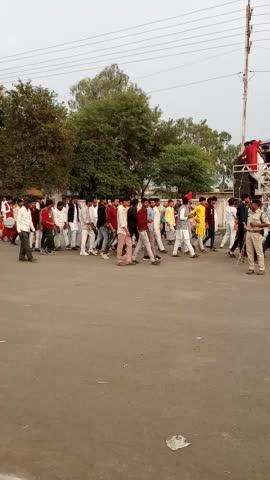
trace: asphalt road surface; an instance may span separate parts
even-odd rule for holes
[[[269,273],[265,277],[245,276],[246,266],[237,265],[222,252],[209,253],[194,261],[184,256],[176,260],[168,256],[158,268],[145,263],[129,268],[116,267],[114,260],[104,261],[99,258],[81,257],[76,253],[65,252],[49,257],[41,256],[37,264],[17,263],[17,249],[8,245],[0,245],[0,462],[0,474],[31,480],[266,480],[270,477],[270,362]],[[192,444],[188,447],[174,452],[166,446],[166,439],[181,433]]]

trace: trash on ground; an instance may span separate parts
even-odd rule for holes
[[[6,340],[0,340],[0,343],[6,343]]]
[[[100,380],[96,382],[99,384],[107,384],[110,382],[106,381]]]
[[[203,337],[199,336],[195,338],[197,339],[195,340],[199,340],[197,341],[203,340]]]
[[[124,363],[122,366],[123,368],[127,368],[128,367],[128,363]]]
[[[25,479],[21,478],[11,475],[4,474],[0,474],[0,480],[23,480]]]
[[[174,451],[187,447],[191,445],[191,443],[188,443],[186,438],[181,435],[178,434],[166,440],[166,443],[169,448]]]

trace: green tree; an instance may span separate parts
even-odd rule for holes
[[[178,139],[180,143],[196,145],[200,146],[203,150],[207,152],[214,168],[215,184],[221,188],[227,188],[232,178],[232,167],[234,158],[236,157],[240,147],[231,144],[231,135],[226,131],[219,132],[210,128],[205,119],[197,123],[191,118],[182,118],[177,121],[178,131]]]
[[[169,145],[161,156],[157,163],[157,174],[155,180],[155,184],[161,188],[176,192],[178,196],[183,195],[190,191],[197,192],[210,190],[213,184],[213,171],[209,157],[209,155],[201,148],[195,145],[185,144],[180,145]]]
[[[91,101],[105,98],[109,96],[123,93],[131,90],[136,91],[140,91],[134,83],[130,82],[128,75],[119,69],[118,65],[112,64],[101,71],[99,74],[92,78],[85,78],[79,81],[78,83],[71,87],[71,93],[73,98],[70,102],[70,107],[75,110],[87,106]]]
[[[105,177],[108,194],[113,190],[123,191],[131,193],[138,192],[144,193],[154,175],[155,161],[163,151],[168,142],[174,140],[176,131],[174,123],[161,121],[161,113],[159,109],[150,107],[148,97],[142,92],[132,89],[116,94],[107,96],[90,102],[84,107],[79,109],[73,116],[78,138],[75,166],[72,173],[72,178],[76,181],[80,191],[84,191],[93,185],[94,191],[98,193],[104,190],[103,184]],[[87,175],[90,175],[88,183]]]
[[[3,121],[0,130],[0,139],[1,143],[0,152],[0,167],[1,189],[13,193],[23,192],[27,188],[34,186],[43,189],[48,192],[58,189],[65,188],[68,182],[68,176],[73,160],[73,131],[68,119],[67,112],[64,106],[58,102],[54,93],[45,88],[32,86],[30,82],[24,83],[20,82],[13,88],[0,97],[0,108],[3,113]]]

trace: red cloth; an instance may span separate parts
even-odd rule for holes
[[[11,239],[14,235],[16,231],[16,225],[15,225],[11,228],[7,228],[5,225],[4,228],[2,237],[5,238]],[[13,208],[14,207],[10,206],[10,211],[6,213],[6,219],[9,218],[14,218],[13,212]]]
[[[111,225],[114,230],[117,230],[117,208],[113,205],[112,205],[107,208],[107,223]]]
[[[259,147],[261,143],[261,141],[253,141],[252,144],[251,144],[246,147],[245,148],[244,154],[246,158],[246,162],[251,170],[256,171],[257,169],[258,159],[258,155]]]
[[[137,223],[138,231],[147,231],[148,229],[148,222],[147,209],[143,207],[137,212]]]
[[[193,196],[193,193],[192,192],[188,192],[185,196],[184,198],[189,199],[187,200],[192,200]]]
[[[48,230],[53,230],[55,226],[53,220],[53,218],[51,210],[50,210],[45,207],[45,208],[42,209],[41,214],[41,222],[43,227]]]

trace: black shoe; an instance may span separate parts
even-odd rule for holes
[[[149,256],[145,256],[144,255],[143,260],[150,260],[150,257]]]
[[[76,251],[78,250],[77,247],[72,247],[71,250]]]
[[[36,263],[37,261],[37,259],[35,258],[31,258],[33,259],[29,259],[28,262],[32,263]]]
[[[35,252],[39,252],[42,251],[38,248],[35,248],[34,250]]]
[[[157,255],[155,257],[156,260],[161,260],[161,256]]]
[[[21,262],[26,262],[28,260],[25,258],[23,258],[18,260]]]

